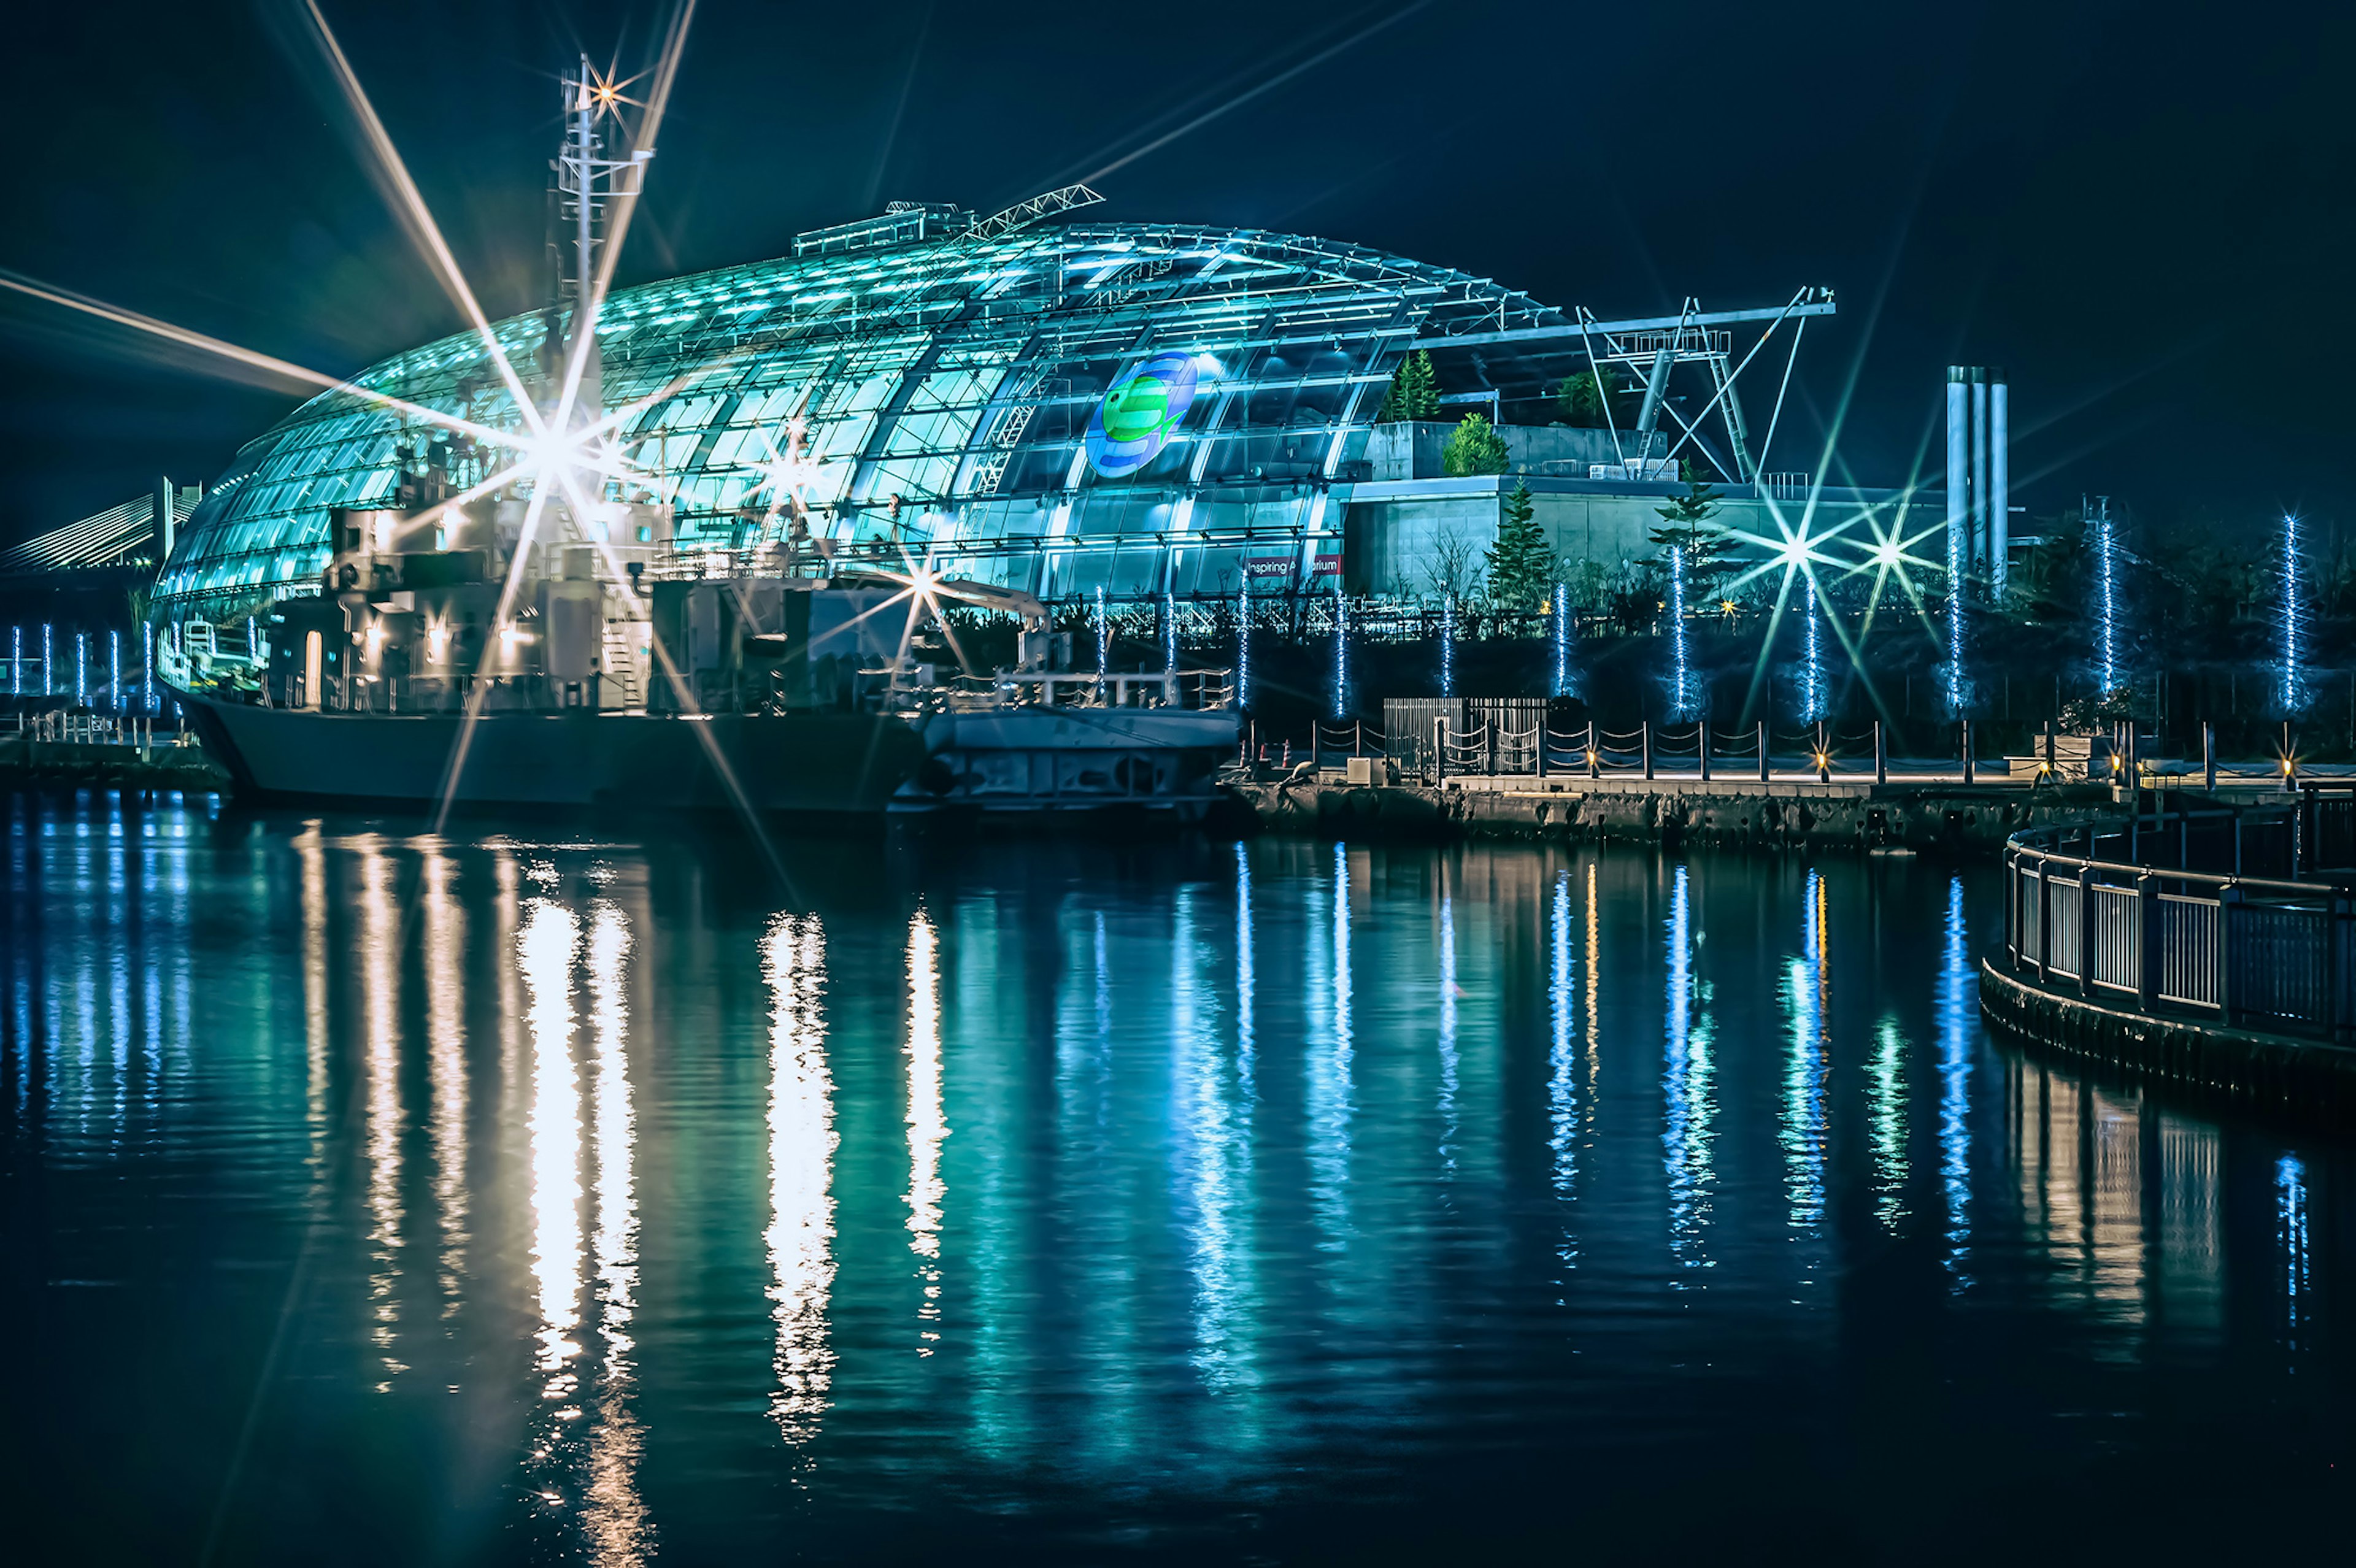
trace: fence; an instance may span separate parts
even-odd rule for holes
[[[2013,836],[2006,850],[2006,955],[2015,973],[2041,985],[2147,1013],[2181,1012],[2234,1026],[2356,1044],[2356,795],[2308,786],[2288,808],[2262,813],[2229,808],[2161,807],[2118,826],[2032,831]]]

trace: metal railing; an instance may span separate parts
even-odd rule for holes
[[[2005,851],[2005,956],[2015,974],[2041,987],[2150,1014],[2179,1013],[2234,1026],[2356,1044],[2356,795],[2308,787],[2290,806],[2266,811],[2165,803],[2122,824],[2035,830],[2014,835]]]

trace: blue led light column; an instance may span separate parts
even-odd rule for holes
[[[1454,697],[1453,665],[1453,647],[1455,634],[1452,595],[1443,598],[1440,640],[1440,694],[1443,699]]]
[[[42,695],[46,697],[51,695],[53,690],[53,624],[44,623],[42,629]]]
[[[22,629],[20,625],[11,627],[11,696],[22,696]]]
[[[1348,684],[1346,607],[1341,589],[1337,583],[1333,592],[1334,636],[1333,665],[1333,689],[1332,718],[1337,721],[1346,716]]]
[[[2290,514],[2283,518],[2281,580],[2282,664],[2280,694],[2282,709],[2287,713],[2297,712],[2304,705],[2304,684],[2300,666],[2305,651],[2307,612],[2302,601],[2300,519]]]
[[[2095,521],[2097,561],[2097,643],[2096,655],[2100,695],[2105,698],[2119,688],[2117,663],[2117,565],[2115,526],[2107,507],[2107,497],[2102,497]]]
[[[1237,632],[1237,703],[1239,709],[1248,709],[1249,704],[1250,663],[1250,596],[1248,589],[1239,594]]]
[[[1554,612],[1551,631],[1552,656],[1552,695],[1558,698],[1569,695],[1569,661],[1571,627],[1571,613],[1566,585],[1559,582],[1554,585],[1552,606]]]
[[[1100,684],[1108,674],[1109,644],[1108,613],[1106,589],[1100,584],[1095,593],[1096,664],[1098,679]]]
[[[142,711],[152,712],[155,709],[154,671],[155,639],[152,624],[143,626]]]
[[[1825,674],[1822,657],[1820,621],[1822,609],[1815,581],[1810,578],[1806,583],[1806,602],[1804,624],[1802,696],[1802,720],[1812,723],[1825,717],[1826,699]]]
[[[1164,667],[1165,673],[1174,673],[1178,667],[1176,615],[1174,594],[1165,592],[1162,602]]]
[[[88,699],[87,688],[88,652],[86,633],[78,630],[75,635],[75,649],[74,694],[77,708],[86,707]]]
[[[1685,717],[1689,706],[1689,655],[1686,617],[1685,558],[1682,547],[1671,546],[1668,613],[1671,617],[1673,676],[1672,708],[1674,717]]]

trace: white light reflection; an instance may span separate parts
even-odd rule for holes
[[[1440,1063],[1439,1108],[1442,1126],[1439,1150],[1442,1172],[1453,1172],[1456,1168],[1456,1147],[1459,1130],[1457,1101],[1461,1062],[1458,1046],[1458,983],[1456,941],[1452,899],[1443,891],[1440,912],[1440,991],[1438,1051]]]
[[[633,944],[626,919],[616,905],[601,900],[594,909],[587,941],[587,973],[593,1039],[595,1227],[593,1243],[605,1360],[597,1389],[598,1421],[591,1437],[584,1529],[599,1568],[621,1568],[644,1562],[653,1542],[649,1512],[635,1484],[644,1442],[644,1428],[628,1404],[635,1385],[634,1340],[628,1329],[635,1314],[637,1228],[634,1184],[636,1119],[626,1051],[628,1018],[625,973]]]
[[[1709,1221],[1716,1182],[1714,1155],[1716,1106],[1713,1094],[1712,1024],[1703,1007],[1709,998],[1709,987],[1695,976],[1688,868],[1674,867],[1669,916],[1665,923],[1667,945],[1665,1165],[1667,1178],[1672,1253],[1686,1269],[1715,1266],[1700,1250]]]
[[[368,1165],[367,1202],[369,1212],[371,1336],[387,1379],[375,1385],[378,1392],[390,1392],[391,1378],[409,1369],[392,1355],[399,1308],[396,1296],[402,1236],[402,1108],[401,1104],[398,1014],[399,919],[392,885],[393,869],[377,838],[361,839],[357,855],[360,889],[360,960],[367,1048],[365,1156]]]
[[[765,939],[765,973],[772,997],[771,1091],[768,1115],[772,1221],[766,1239],[775,1280],[768,1294],[776,1331],[770,1412],[787,1443],[798,1446],[816,1439],[830,1394],[835,1355],[829,1339],[828,1313],[833,1275],[834,1201],[830,1190],[831,1159],[840,1139],[833,1126],[832,1086],[824,1048],[824,933],[817,916],[778,915]]]
[[[910,1187],[906,1196],[911,1249],[921,1261],[916,1273],[923,1288],[919,1355],[929,1356],[939,1337],[941,1284],[940,1248],[945,1188],[939,1175],[942,1142],[950,1132],[944,1116],[940,1025],[939,975],[937,932],[926,916],[920,912],[911,920],[908,954],[909,1020],[907,1134],[910,1163]]]
[[[1875,1216],[1885,1229],[1894,1232],[1905,1213],[1903,1193],[1909,1168],[1906,1148],[1906,1092],[1903,1070],[1905,1041],[1896,1019],[1884,1017],[1878,1029],[1876,1051],[1869,1068],[1869,1089]]]
[[[1972,1283],[1966,1268],[1969,1253],[1969,1099],[1970,1053],[1976,1027],[1977,986],[1969,957],[1962,877],[1951,878],[1936,995],[1936,1016],[1940,1033],[1942,1095],[1940,1117],[1941,1181],[1945,1209],[1947,1250],[1944,1263],[1959,1291]]]
[[[1188,885],[1177,891],[1172,955],[1173,1039],[1175,1051],[1172,1128],[1177,1145],[1176,1179],[1192,1264],[1193,1364],[1207,1388],[1225,1394],[1256,1387],[1258,1381],[1250,1346],[1251,1253],[1244,1240],[1249,1226],[1244,1200],[1250,1189],[1249,1105],[1238,1084],[1232,1094],[1217,1029],[1216,1005],[1205,983],[1211,955],[1197,927],[1197,889]],[[1257,1414],[1230,1409],[1247,1429],[1228,1435],[1238,1445],[1258,1441]]]
[[[455,1314],[460,1307],[468,1209],[466,1116],[468,1097],[461,986],[465,944],[465,915],[452,891],[453,861],[438,844],[426,845],[422,869],[423,964],[435,1173],[434,1190],[443,1240],[441,1276],[445,1317]]]
[[[314,818],[292,840],[300,869],[306,1083],[306,1113],[312,1138],[311,1161],[316,1175],[324,1155],[327,1123],[328,1032],[326,869],[320,823]]]
[[[581,1348],[573,1338],[580,1317],[582,1230],[582,1108],[571,1040],[574,1028],[573,960],[579,923],[573,912],[544,897],[528,902],[517,942],[519,965],[528,994],[527,1019],[531,1061],[532,1101],[528,1124],[532,1174],[533,1262],[540,1317],[538,1369],[545,1374],[541,1397],[551,1402],[569,1402],[579,1383],[570,1363]],[[574,1419],[580,1412],[570,1407],[559,1411],[560,1419]]]
[[[1352,1115],[1352,1045],[1349,878],[1345,847],[1338,842],[1333,848],[1330,947],[1308,944],[1310,996],[1312,999],[1329,987],[1331,1004],[1323,1040],[1312,1045],[1305,1063],[1312,1202],[1323,1232],[1318,1246],[1327,1252],[1345,1251],[1349,1231],[1348,1178]]]
[[[1570,874],[1567,869],[1557,872],[1551,901],[1549,1001],[1551,1027],[1548,1088],[1549,1137],[1552,1189],[1559,1200],[1572,1197],[1576,1170],[1576,1124],[1577,1104],[1574,1073],[1576,1019],[1572,977]],[[1557,1252],[1565,1267],[1576,1266],[1579,1246],[1567,1228]]]
[[[1791,1028],[1791,1043],[1784,1080],[1784,1101],[1777,1137],[1786,1160],[1786,1191],[1790,1226],[1810,1231],[1822,1223],[1825,1209],[1825,1124],[1824,1086],[1827,1025],[1828,977],[1826,955],[1826,890],[1820,873],[1811,869],[1805,879],[1802,955],[1789,963],[1782,994]]]

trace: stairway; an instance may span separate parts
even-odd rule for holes
[[[621,707],[630,709],[641,709],[645,701],[638,677],[639,647],[646,623],[608,621],[605,622],[601,664],[604,684],[622,696]]]

